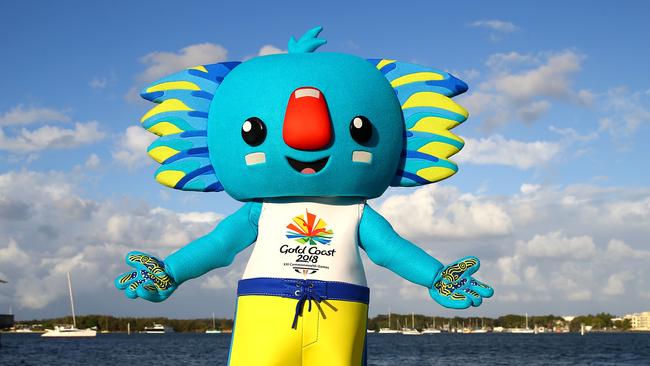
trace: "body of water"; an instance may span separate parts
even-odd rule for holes
[[[650,365],[650,333],[594,333],[583,336],[576,334],[443,334],[415,336],[368,334],[368,365],[381,366],[470,365]],[[141,365],[226,365],[230,339],[230,334],[183,334],[179,333],[162,335],[146,334],[100,334],[96,338],[78,339],[42,339],[39,334],[19,334],[5,333],[0,336],[0,365]]]

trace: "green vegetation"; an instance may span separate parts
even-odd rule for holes
[[[212,319],[170,319],[162,317],[143,318],[125,317],[117,317],[101,315],[86,315],[82,316],[76,316],[77,327],[82,329],[96,326],[98,330],[107,330],[111,332],[126,332],[128,322],[132,332],[137,332],[143,330],[145,326],[151,326],[154,322],[172,327],[176,332],[203,332],[208,329],[212,329]],[[40,320],[20,321],[15,323],[32,325],[37,324],[42,324],[44,328],[51,328],[55,325],[60,324],[72,324],[72,318],[68,316],[66,317]],[[232,330],[233,321],[230,319],[222,319],[215,319],[217,329],[224,330]]]
[[[590,315],[579,316],[573,319],[570,324],[570,331],[580,331],[581,325],[582,323],[586,326],[591,326],[593,330],[608,330],[614,328],[621,330],[629,330],[631,327],[631,323],[629,319],[620,320],[613,323],[612,319],[616,316],[606,313],[601,313],[594,315],[588,314]]]
[[[433,317],[415,314],[415,328],[419,330],[433,325],[435,318],[435,324],[437,328],[441,328],[447,325],[451,328],[479,328],[483,327],[490,328],[498,327],[509,328],[524,328],[526,324],[526,318],[524,315],[510,314],[504,315],[497,318],[479,317],[455,317],[451,318],[441,317]],[[551,329],[568,325],[570,330],[574,332],[580,331],[581,323],[592,327],[592,331],[619,330],[629,330],[631,325],[629,320],[615,321],[611,320],[616,316],[606,313],[601,313],[594,315],[589,315],[579,316],[573,319],[570,323],[565,321],[562,317],[553,315],[531,316],[528,317],[528,327],[540,326]],[[368,329],[378,331],[379,329],[388,327],[388,314],[381,314],[373,318],[368,318]],[[391,325],[393,329],[397,329],[398,321],[400,327],[411,326],[411,314],[401,314],[391,313]]]
[[[154,322],[172,327],[178,332],[202,332],[212,328],[212,319],[171,319],[160,317],[145,318],[125,317],[117,317],[100,315],[77,316],[77,327],[82,328],[96,327],[100,330],[107,330],[113,332],[127,332],[127,323],[130,323],[132,333],[143,330],[145,326],[151,326]],[[509,328],[525,328],[525,316],[513,314],[504,315],[497,318],[479,317],[434,317],[415,314],[415,328],[419,330],[430,327],[442,328],[446,326],[453,328],[479,328],[483,327],[490,328],[498,327]],[[558,316],[553,315],[533,316],[528,316],[528,324],[530,328],[536,325],[550,329],[567,325],[572,332],[580,331],[581,324],[592,327],[592,331],[629,330],[631,325],[629,320],[612,321],[613,315],[606,313],[578,316],[568,323]],[[45,328],[50,328],[58,324],[71,324],[73,320],[69,317],[41,320],[21,321],[16,323],[28,325],[40,324]],[[368,319],[368,329],[377,331],[381,328],[388,327],[388,314],[381,314]],[[399,322],[399,327],[411,327],[411,315],[391,313],[391,327],[396,330]],[[230,319],[220,318],[215,320],[217,329],[224,330],[231,330],[234,322]]]

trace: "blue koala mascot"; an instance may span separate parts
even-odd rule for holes
[[[337,366],[366,365],[366,328],[369,294],[359,250],[363,249],[373,262],[428,290],[432,298],[442,306],[459,309],[480,305],[483,297],[490,297],[494,290],[471,276],[479,267],[479,259],[468,256],[446,266],[398,234],[382,216],[367,204],[365,200],[378,197],[390,186],[412,187],[436,182],[454,174],[458,167],[448,158],[460,150],[464,142],[449,130],[466,120],[468,112],[450,99],[466,91],[468,85],[446,72],[388,59],[363,59],[347,54],[313,52],[327,41],[317,38],[322,28],[317,26],[298,39],[289,40],[288,53],[258,57],[242,62],[228,62],[198,66],[161,79],[144,90],[141,97],[158,104],[141,117],[144,128],[160,137],[147,149],[150,156],[163,165],[156,171],[156,181],[179,190],[224,192],[245,205],[219,223],[215,229],[162,260],[141,252],[129,252],[125,262],[135,269],[119,276],[114,283],[130,298],[140,297],[155,302],[166,300],[180,284],[232,263],[237,253],[256,243],[237,290],[236,315],[228,365]]]

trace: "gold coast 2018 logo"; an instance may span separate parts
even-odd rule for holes
[[[333,231],[327,228],[327,223],[313,214],[306,210],[306,214],[297,216],[293,218],[293,222],[287,225],[287,230],[286,237],[292,239],[301,244],[306,244],[313,245],[320,244],[329,245],[333,237]]]

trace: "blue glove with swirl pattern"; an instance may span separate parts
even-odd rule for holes
[[[457,260],[457,261],[442,268],[434,280],[432,286],[429,290],[431,297],[441,305],[448,308],[463,309],[472,306],[478,306],[482,303],[482,299],[491,297],[495,291],[491,287],[471,277],[479,268],[480,263],[477,257],[470,256]]]
[[[171,294],[178,286],[170,274],[166,272],[165,266],[164,262],[150,255],[136,251],[126,254],[126,263],[130,266],[135,268],[135,271],[126,272],[116,278],[115,285],[119,290],[124,290],[126,296],[133,299],[140,297],[146,300],[154,302],[160,302],[168,298]]]

